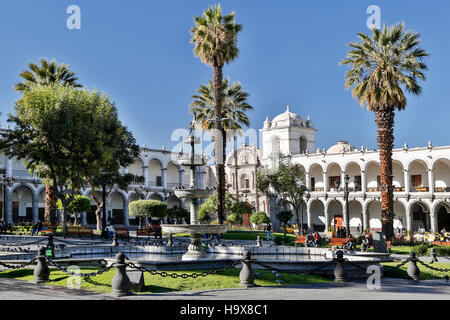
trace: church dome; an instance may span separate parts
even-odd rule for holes
[[[288,105],[287,108],[285,112],[275,117],[272,121],[272,127],[287,126],[292,126],[290,125],[299,126],[304,126],[304,122],[302,118],[298,115],[294,113],[290,112],[289,107]]]
[[[356,148],[348,143],[347,141],[338,141],[338,143],[327,150],[327,153],[335,153],[350,152],[355,150]]]

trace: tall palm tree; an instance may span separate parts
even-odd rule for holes
[[[407,102],[402,87],[409,93],[418,96],[422,90],[418,82],[425,79],[424,71],[428,69],[422,60],[429,55],[426,51],[419,47],[420,42],[420,35],[412,31],[405,31],[405,25],[401,23],[389,28],[385,26],[380,30],[373,28],[370,36],[363,33],[357,33],[361,43],[352,42],[348,45],[353,48],[348,53],[346,58],[339,63],[350,65],[350,69],[345,76],[347,89],[352,88],[352,94],[360,103],[363,108],[365,104],[367,109],[375,113],[375,122],[378,128],[377,133],[377,140],[379,147],[381,168],[382,222],[383,231],[389,241],[393,236],[393,221],[394,215],[393,206],[392,167],[392,152],[394,140],[393,134],[395,111],[405,109]]]
[[[221,115],[222,123],[221,134],[222,132],[222,148],[224,161],[226,161],[227,131],[240,132],[244,126],[249,126],[250,122],[245,112],[254,109],[247,101],[249,94],[243,90],[240,82],[235,82],[229,87],[229,79],[224,79],[222,87],[223,102]],[[201,85],[197,90],[197,94],[191,96],[194,100],[191,104],[190,113],[194,114],[194,119],[201,124],[201,129],[210,131],[214,129],[215,120],[214,107],[214,82],[208,79],[208,85]]]
[[[202,62],[213,68],[214,94],[214,106],[215,149],[217,186],[218,219],[220,224],[223,224],[225,192],[225,174],[224,163],[218,158],[222,153],[222,144],[219,145],[220,137],[222,130],[222,124],[220,120],[223,98],[222,94],[223,68],[225,63],[229,63],[236,59],[239,53],[237,46],[237,35],[242,29],[242,25],[235,23],[234,12],[223,17],[220,4],[203,11],[203,16],[198,16],[194,18],[195,25],[190,31],[192,35],[191,41],[194,45],[194,55],[200,57]]]
[[[40,66],[34,63],[29,63],[29,70],[24,71],[19,75],[23,78],[23,82],[16,83],[14,87],[15,91],[23,92],[38,84],[45,85],[54,84],[58,83],[75,87],[83,87],[77,81],[76,73],[72,72],[68,69],[68,65],[63,64],[59,64],[54,60],[50,62],[44,58],[40,58]],[[45,211],[45,221],[53,225],[56,223],[56,194],[54,186],[50,185],[50,179],[46,179],[45,202],[46,202]]]

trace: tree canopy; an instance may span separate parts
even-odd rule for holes
[[[131,216],[142,218],[164,218],[167,214],[167,204],[164,203],[158,200],[138,200],[136,201],[132,201],[129,205],[129,212]]]

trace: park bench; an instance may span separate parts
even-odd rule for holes
[[[148,238],[153,235],[155,235],[155,231],[154,229],[150,227],[151,228],[139,228],[137,231],[137,236],[147,236]]]
[[[67,229],[68,235],[78,235],[78,237],[81,237],[83,235],[90,235],[92,239],[93,237],[93,233],[91,228],[90,227],[72,226],[68,226]]]
[[[114,231],[117,236],[120,236],[127,237],[128,241],[129,239],[129,232],[128,228],[114,228]]]
[[[345,238],[331,238],[331,240],[329,244],[327,245],[330,247],[336,246],[336,247],[340,248],[344,247],[347,242],[347,239]]]
[[[434,241],[432,242],[434,245],[441,246],[450,246],[450,242],[440,241]]]
[[[47,235],[54,234],[52,235],[56,234],[57,226],[58,225],[45,225],[44,223],[43,228],[40,232],[43,235]]]
[[[306,236],[297,235],[296,237],[295,246],[297,246],[297,244],[304,244],[306,247]]]

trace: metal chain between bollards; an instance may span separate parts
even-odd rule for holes
[[[7,267],[5,268],[12,269],[21,269],[26,267],[34,263],[37,259],[38,258],[33,258],[33,259],[26,263],[21,265],[12,265],[6,264],[0,261],[0,266]]]
[[[71,272],[59,265],[50,258],[46,256],[46,260],[47,260],[49,264],[63,272],[67,274],[79,276],[83,278],[88,278],[97,276],[109,271],[110,269],[114,267],[114,263],[104,268],[94,272],[88,273]],[[101,261],[106,263],[106,261],[104,260],[99,260]]]
[[[186,274],[186,273],[181,274],[175,273],[168,273],[164,271],[150,270],[143,267],[136,266],[134,263],[127,263],[127,267],[138,270],[144,272],[150,273],[152,275],[158,275],[162,277],[180,278],[178,277],[180,277],[184,279],[190,278],[205,277],[212,274],[216,274],[220,272],[222,272],[235,266],[241,263],[243,261],[235,261],[237,262],[233,262],[226,266],[221,268],[214,269],[211,271],[199,273]]]
[[[264,268],[274,271],[282,273],[293,274],[300,275],[304,275],[311,274],[321,269],[327,265],[330,265],[335,263],[335,261],[333,260],[326,262],[323,263],[318,266],[306,271],[286,270],[277,268],[261,262],[256,260],[252,260],[252,263],[259,265]]]
[[[427,264],[422,261],[418,260],[417,262],[418,262],[427,268],[428,268],[435,271],[442,272],[447,273],[445,272],[450,272],[450,269],[442,269],[431,266]]]

